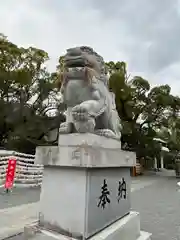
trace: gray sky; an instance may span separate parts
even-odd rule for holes
[[[24,47],[32,46],[43,49],[49,53],[51,60],[48,64],[50,70],[54,70],[59,56],[64,54],[66,48],[79,45],[88,45],[92,47],[103,56],[106,61],[110,60],[117,61],[126,61],[128,65],[128,70],[132,76],[139,75],[147,79],[153,84],[170,84],[174,93],[180,95],[180,0],[96,0],[6,0],[0,2],[0,32],[4,33],[12,41]]]

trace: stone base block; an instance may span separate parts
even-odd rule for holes
[[[42,239],[42,233],[44,236],[43,240],[48,239],[53,239],[71,238],[80,240],[89,239],[95,240],[96,238],[112,240],[120,239],[129,240],[147,239],[144,233],[140,233],[140,221],[138,213],[130,212],[131,207],[130,203],[131,193],[131,188],[130,167],[135,165],[136,157],[134,153],[121,150],[121,142],[92,134],[70,134],[60,136],[58,146],[38,147],[36,150],[35,162],[44,165],[43,181],[40,202],[39,229],[45,229],[36,235],[36,239]],[[34,232],[29,231],[30,236]]]
[[[151,234],[149,233],[140,231],[140,220],[139,213],[135,212],[129,212],[131,213],[116,222],[112,224],[103,230],[99,232],[93,236],[88,239],[91,240],[95,240],[99,239],[104,240],[117,240],[121,239],[126,240],[150,240],[150,238]],[[43,239],[49,240],[58,239],[65,240],[69,240],[69,236],[67,236],[43,229],[39,228],[39,230],[37,234],[32,238],[30,239],[39,240]],[[25,240],[28,240],[28,234],[25,234]],[[29,226],[28,228],[28,233],[29,231]],[[72,240],[76,238],[71,238]]]
[[[134,164],[136,157],[134,153],[121,150],[121,145],[119,141],[92,134],[70,134],[60,136],[59,142],[59,146],[38,147],[36,150],[36,163],[44,164],[43,182],[40,200],[40,217],[39,219],[41,227],[80,239],[89,238],[114,222],[128,214],[131,208],[130,204],[131,188],[130,167]]]

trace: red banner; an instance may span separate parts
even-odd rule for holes
[[[16,167],[16,159],[9,159],[8,164],[6,175],[6,177],[5,188],[8,189],[13,187],[14,180]]]

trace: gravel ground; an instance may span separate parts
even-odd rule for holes
[[[138,181],[146,181],[152,179],[152,184],[141,188],[137,190],[132,192],[132,209],[140,212],[141,220],[141,229],[152,233],[152,240],[180,240],[180,192],[177,191],[177,182],[176,178],[172,177],[149,176],[145,177],[138,178]],[[35,190],[29,190],[27,194],[23,194],[23,190],[14,191],[14,195],[10,196],[9,198],[6,196],[0,205],[1,208],[6,205],[8,200],[9,206],[11,206],[20,202],[25,201],[22,203],[29,202],[36,202],[39,198],[39,189]],[[15,237],[8,240],[23,240],[23,236],[17,236]],[[18,200],[21,199],[21,201]]]

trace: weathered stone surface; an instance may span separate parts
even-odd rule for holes
[[[57,232],[80,239],[89,237],[93,234],[101,230],[108,225],[129,213],[130,209],[130,187],[131,183],[130,174],[130,168],[135,162],[135,154],[131,152],[122,151],[119,141],[112,139],[98,136],[94,134],[70,134],[61,136],[59,142],[59,146],[55,147],[41,147],[37,148],[35,162],[44,164],[44,172],[40,205],[41,212],[40,219],[40,224]]]
[[[64,68],[64,72],[62,73],[63,81],[61,88],[61,92],[63,96],[64,101],[67,106],[67,116],[66,123],[62,123],[59,130],[60,134],[67,134],[75,132],[84,133],[91,132],[99,135],[117,139],[120,140],[120,120],[117,111],[116,112],[115,98],[114,94],[109,92],[108,87],[108,77],[104,60],[100,55],[95,52],[92,48],[84,46],[68,49],[64,59],[65,66]]]
[[[116,149],[121,149],[121,143],[118,141],[113,139],[109,139],[105,137],[96,135],[91,133],[83,133],[85,134],[73,133],[75,134],[61,135],[59,137],[58,145],[61,146],[69,146],[88,145],[93,147]]]
[[[126,240],[150,240],[150,236],[152,235],[146,232],[141,232],[140,229],[140,221],[139,214],[135,212],[130,212],[130,214],[110,225],[106,228],[89,238],[89,240],[94,240],[98,239],[107,240],[117,240],[121,239]],[[39,233],[34,236],[32,240],[46,240],[44,239],[51,240],[56,239],[67,240],[70,238],[74,240],[76,239],[71,236],[70,236],[59,234],[55,231],[50,231],[42,229],[39,226]],[[28,240],[27,236],[25,236],[24,240]],[[34,229],[33,225],[31,229]]]
[[[88,168],[95,167],[130,167],[135,165],[136,160],[135,153],[121,150],[121,145],[119,141],[101,136],[98,136],[94,134],[69,134],[67,135],[61,135],[59,139],[59,146],[37,147],[36,152],[35,162],[46,165],[59,166],[90,167]]]
[[[102,168],[98,169],[94,168],[87,169],[83,168],[72,169],[60,168],[57,169],[49,167],[45,167],[44,173],[44,177],[40,202],[40,221],[41,225],[58,232],[67,235],[80,239],[84,237],[86,238],[90,236],[120,218],[129,213],[130,209],[130,176],[128,168],[112,168],[108,169]],[[122,183],[124,178],[126,186],[126,191],[122,192],[122,196],[118,195],[119,181]],[[100,198],[106,190],[110,192],[107,197],[104,195],[105,204]],[[108,187],[105,187],[106,183]]]
[[[38,227],[38,222],[35,222],[37,223],[26,225],[24,228],[24,240],[29,239],[35,237],[36,234],[40,232],[40,231]]]

